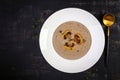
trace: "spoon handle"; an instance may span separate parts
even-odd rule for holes
[[[108,27],[107,32],[107,48],[106,61],[106,66],[108,66],[109,60],[109,39],[110,31],[110,27]]]
[[[108,38],[110,38],[108,34],[107,39],[107,49],[106,60],[106,64],[107,76],[107,80],[110,80],[111,76],[111,72],[109,68],[109,51],[110,53],[109,48],[109,43],[110,39]],[[109,35],[110,33],[110,28],[108,33]]]
[[[107,31],[107,35],[109,38],[110,32],[110,27],[108,27]]]

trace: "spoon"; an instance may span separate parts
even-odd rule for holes
[[[104,24],[107,28],[107,48],[106,61],[106,65],[108,65],[108,61],[109,51],[109,41],[110,31],[110,27],[114,24],[115,20],[115,19],[114,15],[113,15],[109,13],[108,13],[104,15],[103,18],[103,22]]]

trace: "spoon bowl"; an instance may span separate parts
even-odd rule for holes
[[[103,17],[103,21],[104,25],[108,28],[107,35],[108,37],[110,33],[110,27],[114,24],[115,20],[115,16],[109,13],[105,14]]]
[[[113,15],[109,13],[108,13],[104,15],[103,18],[103,22],[105,26],[110,27],[114,24],[115,20],[115,19],[114,15]]]

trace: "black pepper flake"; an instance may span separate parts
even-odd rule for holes
[[[62,30],[58,31],[61,33],[62,33]]]
[[[79,50],[76,51],[79,52]]]

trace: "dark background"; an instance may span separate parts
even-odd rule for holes
[[[109,76],[109,80],[120,80],[120,0],[47,0],[0,0],[0,80],[5,80],[9,79],[14,80],[107,80],[107,75],[108,75]],[[79,73],[71,74],[60,72],[51,67],[45,60],[42,55],[39,46],[39,34],[42,26],[44,22],[50,15],[56,11],[68,7],[75,7],[83,9],[88,11],[96,17],[100,22],[103,27],[103,28],[106,33],[106,28],[103,24],[102,22],[102,18],[105,13],[109,12],[115,15],[116,20],[114,25],[111,28],[110,41],[110,45],[109,66],[109,73],[107,74],[107,70],[104,62],[106,51],[106,45],[102,56],[100,59],[93,67],[86,71]]]

